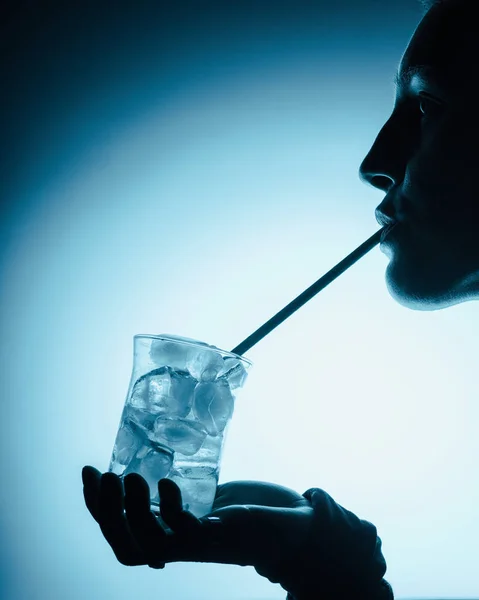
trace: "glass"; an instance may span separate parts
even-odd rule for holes
[[[159,512],[159,496],[157,482],[164,477],[176,482],[182,493],[184,507],[199,518],[211,511],[217,485],[225,437],[232,414],[237,393],[243,386],[252,363],[243,357],[196,340],[177,336],[160,334],[160,335],[134,335],[134,355],[132,375],[111,458],[109,470],[122,478],[129,473],[139,473],[149,483],[151,509]]]

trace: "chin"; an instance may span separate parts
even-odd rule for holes
[[[393,230],[389,239],[381,248],[390,260],[386,270],[386,282],[389,293],[396,302],[408,309],[422,311],[432,311],[444,309],[466,301],[479,299],[479,249],[476,238],[472,241],[467,243],[459,236],[446,237],[435,233],[427,234],[407,228],[397,229],[395,236]]]
[[[389,294],[396,302],[408,309],[419,311],[434,311],[444,309],[472,299],[477,299],[464,292],[459,292],[455,283],[448,282],[437,277],[414,277],[414,273],[400,273],[393,263],[390,263],[386,272],[386,283]]]

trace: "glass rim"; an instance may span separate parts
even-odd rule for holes
[[[205,343],[205,342],[191,340],[170,334],[135,334],[133,337],[134,340],[142,338],[153,339],[159,339],[168,341],[179,344],[203,348],[208,348],[216,351],[225,356],[236,358],[250,366],[253,366],[253,362],[241,355],[236,354]]]

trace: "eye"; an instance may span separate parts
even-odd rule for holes
[[[419,109],[422,114],[422,118],[430,118],[436,116],[440,113],[441,107],[440,103],[428,97],[421,95],[419,98]]]

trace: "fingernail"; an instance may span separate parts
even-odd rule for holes
[[[224,524],[219,517],[203,517],[199,519],[202,524],[202,528],[206,531],[208,536],[211,543],[221,543],[224,535]]]
[[[202,521],[204,527],[206,527],[209,531],[213,532],[217,532],[219,534],[221,533],[224,525],[220,518],[216,517],[204,517],[202,520],[200,517],[200,521]]]

